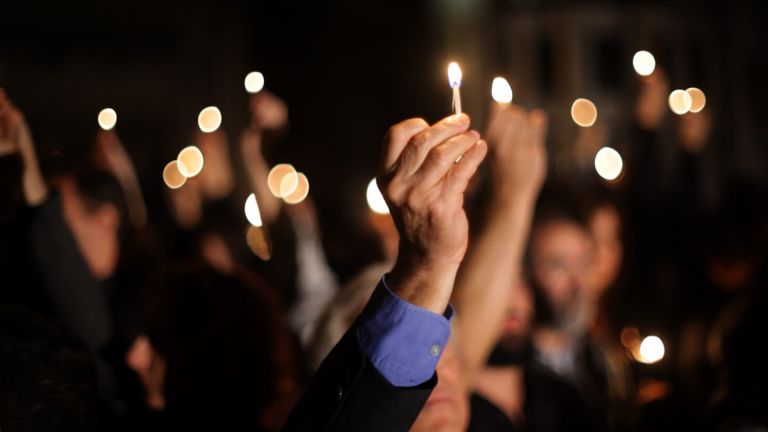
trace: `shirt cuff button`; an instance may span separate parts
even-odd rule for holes
[[[439,345],[433,345],[430,350],[430,353],[433,357],[438,355],[440,353],[440,349]]]

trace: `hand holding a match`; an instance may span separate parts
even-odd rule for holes
[[[384,141],[384,149],[377,179],[379,187],[390,208],[400,235],[398,258],[390,278],[393,291],[404,300],[439,314],[444,312],[452,291],[456,273],[466,251],[468,239],[468,221],[463,207],[465,190],[470,179],[486,155],[487,146],[476,131],[469,130],[469,117],[463,114],[446,118],[431,126],[421,119],[410,119],[391,127]]]

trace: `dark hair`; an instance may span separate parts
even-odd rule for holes
[[[197,263],[188,265],[170,274],[152,313],[146,323],[145,330],[152,344],[168,360],[165,381],[166,411],[176,426],[212,427],[220,429],[227,425],[243,429],[258,430],[263,427],[263,418],[268,407],[279,398],[281,380],[290,375],[292,360],[287,329],[278,301],[272,289],[252,275],[245,273],[225,275]]]
[[[73,176],[78,193],[84,201],[87,210],[92,211],[105,204],[110,204],[114,206],[119,215],[120,221],[119,238],[124,240],[129,226],[128,219],[128,206],[122,188],[119,183],[112,175],[105,171],[94,169],[83,169],[74,173]]]
[[[5,432],[22,431],[59,431],[66,430],[97,431],[98,405],[98,389],[95,363],[84,344],[62,326],[47,320],[41,316],[16,306],[0,305],[0,430]]]

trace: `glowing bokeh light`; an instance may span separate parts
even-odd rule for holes
[[[186,177],[180,172],[177,163],[175,160],[168,163],[165,167],[163,171],[163,178],[166,185],[167,186],[172,189],[177,189],[184,185],[186,181]]]
[[[513,93],[510,85],[506,79],[502,77],[495,77],[492,83],[492,97],[495,101],[499,103],[503,103],[507,104],[512,102],[513,97]]]
[[[210,133],[216,131],[220,127],[222,120],[222,116],[220,110],[214,106],[210,106],[205,108],[199,113],[198,120],[198,125],[201,131],[206,133]]]
[[[244,81],[245,88],[248,93],[257,93],[263,89],[265,82],[263,74],[259,72],[255,71],[247,74]]]
[[[638,361],[649,364],[657,362],[663,358],[665,354],[665,348],[661,339],[656,336],[649,336],[644,338],[640,345]]]
[[[374,212],[378,214],[389,214],[390,212],[385,200],[378,187],[375,178],[368,183],[366,194],[367,202],[370,209]]]
[[[268,261],[271,257],[271,245],[268,234],[265,228],[261,227],[256,227],[252,225],[249,225],[246,235],[246,241],[249,248],[253,253],[264,261]]]
[[[691,106],[689,111],[693,113],[697,113],[703,110],[706,104],[706,97],[703,91],[695,87],[691,87],[686,89],[686,93],[690,96],[691,100]]]
[[[298,180],[297,185],[294,192],[284,197],[284,201],[288,204],[297,204],[303,201],[307,196],[309,192],[309,184],[308,179],[304,173],[299,172],[297,175]],[[282,182],[281,185],[282,188]]]
[[[202,152],[195,146],[188,146],[180,151],[177,157],[177,167],[181,174],[188,178],[194,177],[200,173],[204,165],[204,160]]]
[[[114,128],[116,124],[117,120],[117,115],[115,110],[111,108],[105,108],[100,111],[97,117],[98,125],[104,130],[110,130]]]
[[[295,168],[289,164],[277,164],[269,172],[267,180],[267,184],[270,191],[275,197],[280,198],[284,197],[283,191],[291,193],[293,192],[298,181]],[[290,176],[291,177],[284,186],[283,181],[286,176]]]
[[[654,56],[650,52],[643,50],[636,52],[633,58],[633,66],[637,74],[642,76],[646,76],[651,75],[654,71],[656,66],[656,62]]]
[[[678,115],[682,115],[688,112],[691,108],[692,104],[692,100],[691,95],[687,92],[683,90],[678,89],[671,92],[668,99],[668,103],[670,108],[674,113]]]
[[[251,225],[257,227],[262,227],[262,220],[254,192],[247,197],[244,208],[246,218]]]
[[[581,127],[590,127],[596,122],[597,116],[597,110],[595,104],[590,100],[583,98],[579,98],[574,101],[571,108],[571,115],[574,122]]]
[[[597,172],[603,179],[611,181],[619,177],[623,168],[623,161],[619,153],[611,147],[602,147],[597,153],[595,157],[595,168]]]
[[[294,193],[298,186],[299,181],[298,172],[289,172],[284,176],[280,182],[279,190],[281,198],[284,198]]]

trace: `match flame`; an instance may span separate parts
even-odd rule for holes
[[[251,193],[247,198],[244,207],[246,218],[251,225],[255,227],[262,227],[262,221],[258,205],[256,199],[255,194]]]
[[[447,69],[449,83],[451,88],[455,88],[460,87],[462,78],[462,72],[459,66],[456,62],[451,62],[448,66],[448,71]]]

